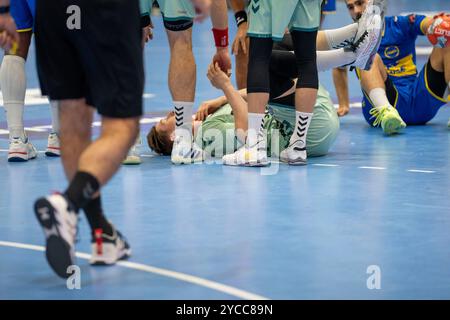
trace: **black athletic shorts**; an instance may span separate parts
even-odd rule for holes
[[[35,28],[37,59],[37,66],[42,93],[49,96],[51,100],[60,100],[85,98],[88,104],[94,106],[102,116],[117,118],[126,118],[142,116],[142,96],[144,85],[143,52],[141,41],[140,13],[138,0],[37,0]]]

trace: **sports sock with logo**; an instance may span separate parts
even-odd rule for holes
[[[92,175],[86,172],[82,172],[78,171],[75,175],[70,184],[68,188],[65,192],[65,196],[70,200],[70,204],[74,206],[75,211],[79,212],[78,211],[83,208],[91,201],[93,196],[100,190],[100,184],[96,178]]]

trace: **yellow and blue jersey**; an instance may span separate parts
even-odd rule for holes
[[[386,17],[385,21],[386,25],[383,37],[378,52],[381,57],[392,80],[397,85],[408,84],[416,79],[418,73],[416,63],[416,40],[419,35],[425,35],[422,31],[421,25],[426,17],[422,15],[411,15],[405,16]]]

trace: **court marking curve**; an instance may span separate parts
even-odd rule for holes
[[[268,298],[216,282],[198,277],[187,274],[138,263],[127,261],[120,261],[116,263],[116,265],[122,267],[158,275],[170,278],[189,283],[210,289],[236,297],[245,300],[269,300]],[[0,246],[14,248],[44,252],[46,247],[35,245],[5,241],[0,241]],[[90,254],[80,252],[76,252],[76,257],[85,260],[89,260],[91,256]]]

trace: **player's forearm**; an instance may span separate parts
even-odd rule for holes
[[[213,27],[213,28],[222,30],[228,28],[228,18],[227,5],[226,0],[213,0],[211,7],[211,19]]]
[[[338,69],[333,69],[333,79],[338,99],[339,106],[349,106],[350,102],[349,101],[348,77],[348,73],[347,69],[342,69],[336,68]]]
[[[245,0],[230,0],[230,5],[234,13],[245,10]]]
[[[9,6],[10,4],[10,0],[0,0],[0,6]]]
[[[231,105],[233,112],[236,130],[240,129],[246,131],[248,127],[248,117],[247,104],[243,97],[247,95],[247,91],[244,89],[237,91],[230,82],[225,87],[224,85],[223,91],[229,104]]]

